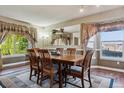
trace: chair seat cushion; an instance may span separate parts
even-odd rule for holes
[[[72,76],[80,78],[82,76],[81,71],[82,68],[77,66],[72,66],[71,68],[66,70],[66,74]]]
[[[77,66],[71,66],[71,69],[69,70],[80,73],[82,69],[81,67]]]
[[[71,69],[69,69],[68,68],[67,73],[74,76],[80,77],[82,72],[82,67],[78,66],[71,66]],[[87,71],[88,70],[84,70],[84,75]]]

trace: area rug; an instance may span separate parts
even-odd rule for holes
[[[25,71],[21,72],[23,73],[19,72],[14,74],[15,75],[11,74],[7,76],[1,77],[0,79],[1,83],[2,81],[4,85],[5,82],[5,86],[8,88],[12,88],[10,87],[14,88],[12,87],[19,88],[49,88],[49,83],[48,79],[44,81],[43,82],[42,86],[36,84],[36,77],[34,76],[33,75],[32,80],[29,80],[29,70]],[[92,87],[95,88],[111,88],[113,87],[114,79],[103,77],[99,76],[91,75]],[[69,81],[70,82],[78,85],[81,86],[81,82],[80,79],[76,78],[76,80],[73,79],[73,78],[70,78]],[[69,84],[68,83],[66,87],[63,88],[76,88],[76,87]],[[85,83],[85,87],[87,88],[89,87],[89,83],[87,82],[83,82]],[[54,85],[53,84],[53,88],[57,88],[59,87],[58,83]]]

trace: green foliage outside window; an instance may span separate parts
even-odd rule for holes
[[[5,38],[5,40],[0,46],[0,47],[2,51],[1,50],[3,56],[4,55],[9,55],[18,54],[22,54],[26,53],[26,51],[28,47],[28,40],[24,37],[20,35],[10,34]]]

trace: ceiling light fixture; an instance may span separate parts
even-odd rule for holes
[[[84,7],[82,6],[80,6],[80,12],[84,12]]]

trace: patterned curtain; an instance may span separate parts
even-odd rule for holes
[[[4,32],[0,32],[0,45],[2,43],[4,39],[7,34],[7,31],[2,31]]]
[[[81,42],[82,46],[81,47],[85,50],[87,46],[88,41],[91,37],[97,33],[97,28],[95,24],[83,24],[85,23],[81,24]]]
[[[0,44],[1,44],[8,33],[11,32],[17,34],[19,34],[26,37],[31,43],[33,48],[34,46],[35,48],[36,36],[36,29],[32,27],[22,26],[24,25],[19,25],[11,23],[7,23],[2,21],[0,21]]]

